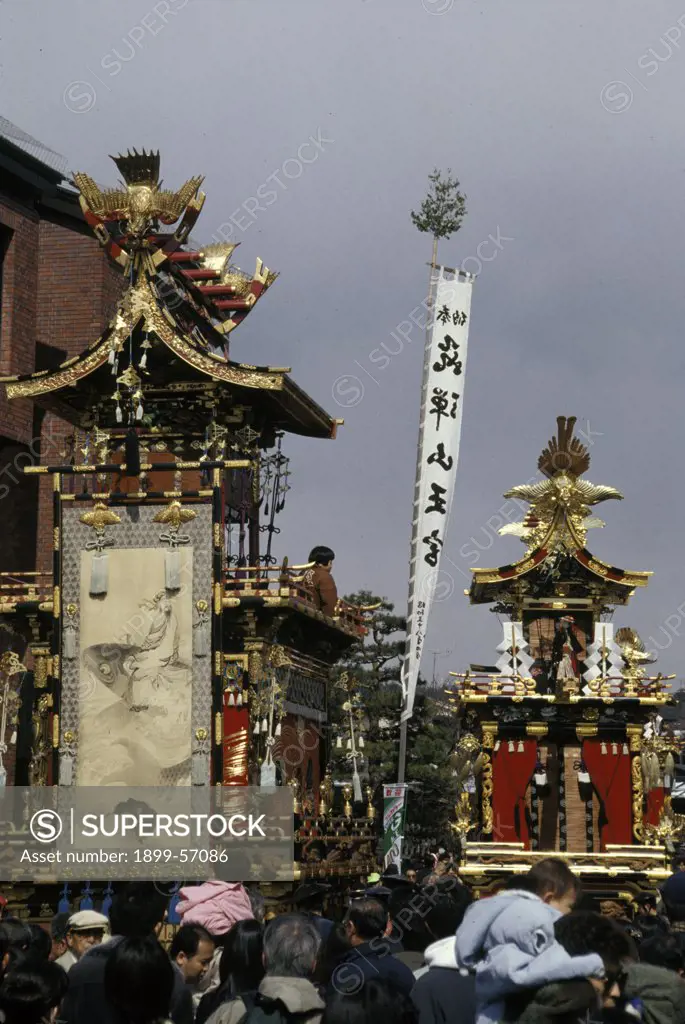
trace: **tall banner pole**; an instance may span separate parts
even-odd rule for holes
[[[464,386],[473,281],[474,275],[441,266],[434,266],[435,287],[430,290],[433,295],[430,330],[427,336],[424,358],[412,523],[406,646],[402,669],[403,708],[401,718],[398,782],[404,783],[407,751],[407,723],[412,715],[423,646],[434,593],[439,577],[439,569],[453,497],[460,444]]]

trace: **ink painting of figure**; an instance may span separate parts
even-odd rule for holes
[[[166,591],[163,549],[109,549],[109,592],[100,598],[89,595],[91,552],[83,552],[81,566],[81,645],[77,784],[83,786],[170,786],[191,784],[192,662],[192,549],[181,548],[181,589]]]

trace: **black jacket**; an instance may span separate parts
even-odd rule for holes
[[[108,942],[92,947],[69,972],[69,987],[60,1011],[59,1020],[68,1024],[120,1024],[120,1015],[105,998],[104,983],[105,968],[109,955],[122,938],[114,937]],[[193,1024],[193,1008],[192,995],[180,972],[175,970],[170,1016],[174,1024]]]
[[[432,966],[418,978],[411,993],[411,998],[419,1013],[419,1024],[447,1024],[457,1020],[462,1024],[474,1024],[476,1017],[475,974],[461,971],[454,962],[454,966]]]
[[[385,945],[379,941],[365,943],[355,947],[347,953],[337,965],[332,974],[331,987],[339,992],[352,994],[358,991],[364,981],[374,978],[386,980],[408,996],[414,984],[414,976],[410,969],[396,958]]]

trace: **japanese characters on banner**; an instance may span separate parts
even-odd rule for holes
[[[396,864],[401,874],[401,851],[404,828],[405,814],[406,784],[394,784],[392,785],[384,785],[383,790],[384,803],[383,818],[383,865],[385,870],[392,864]]]
[[[406,649],[402,673],[403,703],[402,722],[411,717],[431,603],[439,580],[439,570],[454,490],[460,442],[468,335],[473,275],[440,267],[434,292],[433,317],[426,348],[422,389],[416,478],[413,511]]]

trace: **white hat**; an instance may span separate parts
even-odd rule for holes
[[[83,931],[98,930],[109,931],[109,919],[104,915],[92,910],[84,910],[75,913],[70,917],[67,923],[67,931]]]

